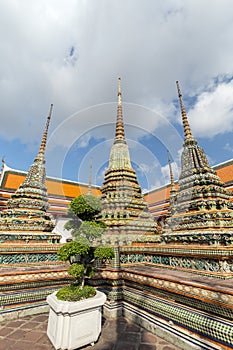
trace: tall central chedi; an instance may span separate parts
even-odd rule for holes
[[[102,199],[103,209],[101,215],[101,220],[108,226],[102,238],[107,238],[113,242],[138,240],[145,237],[145,235],[153,235],[156,231],[156,225],[152,216],[149,212],[147,204],[144,199],[142,193],[141,188],[138,182],[135,170],[132,168],[130,158],[128,146],[126,142],[124,128],[122,109],[120,78],[118,80],[118,102],[116,128],[114,143],[111,149],[108,169],[106,170],[102,189]]]

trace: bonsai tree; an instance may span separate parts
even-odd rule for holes
[[[81,243],[82,242],[86,241],[87,245],[89,241],[93,241],[96,238],[100,237],[106,227],[106,225],[98,219],[98,216],[102,210],[102,206],[101,202],[98,198],[91,195],[80,195],[72,200],[69,206],[68,211],[68,215],[70,216],[70,220],[64,226],[67,230],[71,230],[72,236],[77,240],[81,239]]]
[[[89,244],[87,244],[85,240],[80,239],[79,241],[74,241],[67,243],[58,250],[58,256],[59,260],[63,261],[67,261],[71,264],[68,269],[68,273],[73,277],[73,280],[69,286],[61,288],[56,295],[59,300],[76,301],[92,297],[96,294],[95,288],[84,284],[87,278],[93,276],[94,272],[94,263],[95,259],[105,260],[110,259],[114,257],[114,252],[112,248],[107,246],[99,246],[96,248],[91,248]]]

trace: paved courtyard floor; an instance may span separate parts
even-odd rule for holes
[[[136,325],[131,323],[122,317],[115,320],[107,319],[103,319],[103,325],[102,332],[98,341],[94,346],[89,345],[81,348],[86,350],[90,349],[95,350],[179,350],[179,348],[156,336]],[[0,323],[0,350],[52,350],[54,349],[47,336],[47,328],[48,314],[38,314],[40,315],[28,316],[20,319],[8,321]]]

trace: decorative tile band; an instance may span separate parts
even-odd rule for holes
[[[150,243],[133,242],[132,246],[123,246],[120,248],[121,254],[128,254],[133,253],[142,254],[147,253],[160,255],[164,254],[169,255],[175,256],[174,255],[184,256],[184,254],[189,256],[212,257],[222,257],[226,258],[229,257],[233,257],[233,247],[224,247],[220,246],[204,247],[199,246],[197,247],[193,247],[189,245],[175,246],[167,246]]]
[[[191,308],[185,307],[163,300],[160,298],[151,297],[135,290],[129,290],[128,288],[124,288],[124,300],[140,308],[174,323],[208,338],[221,343],[232,348],[233,344],[233,327],[232,323],[223,321],[213,316],[210,316],[207,314],[192,310]]]
[[[143,291],[152,295],[156,295],[154,296],[163,298],[167,300],[172,300],[175,302],[188,306],[197,310],[200,310],[212,314],[217,315],[228,320],[233,320],[233,309],[223,306],[221,303],[217,304],[207,300],[201,301],[195,297],[186,295],[180,293],[178,294],[173,291],[173,292],[166,289],[157,288],[143,284],[144,285],[127,280],[125,280],[125,286],[141,291]]]
[[[38,253],[40,254],[1,254],[0,257],[0,264],[15,264],[28,263],[45,262],[49,262],[58,261],[57,254],[55,253],[50,253],[44,254]]]
[[[60,279],[64,278],[68,278],[69,276],[67,271],[48,271],[48,272],[28,273],[21,274],[15,275],[17,274],[9,275],[0,275],[0,283],[6,284],[7,283],[19,283],[25,281],[25,282],[41,280]]]
[[[130,271],[124,271],[122,275],[124,280],[130,280],[137,283],[141,285],[147,285],[161,289],[164,289],[168,291],[173,293],[180,294],[193,298],[207,302],[209,302],[228,307],[233,308],[233,295],[210,290],[206,288],[197,287],[192,285],[188,285],[183,282],[179,282],[164,280],[160,278],[156,278],[152,276],[145,276],[141,274],[137,274]]]
[[[45,300],[48,295],[59,289],[57,288],[50,288],[52,289],[40,290],[23,292],[10,294],[1,295],[0,298],[0,306],[3,307],[14,304],[23,303],[29,303],[35,301]]]
[[[14,246],[13,244],[11,245],[6,245],[4,244],[0,246],[0,253],[2,254],[15,253],[34,252],[40,252],[38,253],[47,252],[57,252],[58,250],[62,245],[58,244],[49,244],[45,245],[43,244],[38,245],[28,244],[18,244]]]
[[[6,230],[6,233],[0,233],[0,243],[7,243],[11,242],[13,243],[17,241],[22,243],[27,243],[31,242],[39,244],[42,243],[54,244],[57,243],[57,245],[60,241],[61,236],[50,233],[44,234],[40,234],[36,233],[42,228],[39,226],[34,226],[35,233],[31,234],[33,233],[26,234],[25,231],[29,231],[32,230],[32,227],[28,228],[27,226],[23,231],[22,227],[22,232],[12,233],[7,233],[7,231],[8,227],[4,228],[5,227],[0,227],[4,230]],[[17,223],[16,228],[17,230],[18,225]]]
[[[223,350],[222,344],[216,343],[199,336],[195,333],[178,326],[173,323],[145,311],[135,305],[130,304],[126,302],[122,302],[122,307],[123,315],[128,319],[158,336],[165,339],[165,340],[170,339],[170,342],[182,349],[187,350],[194,350],[198,349],[205,350]],[[226,347],[223,348],[226,349]]]
[[[0,292],[15,291],[20,291],[21,289],[38,288],[47,287],[51,287],[55,285],[63,285],[65,280],[66,279],[61,279],[63,280],[55,280],[47,281],[49,280],[43,281],[30,282],[22,283],[24,282],[19,283],[11,284],[0,285]],[[67,279],[67,283],[69,283],[71,279]]]
[[[233,258],[226,260],[215,259],[207,258],[201,258],[189,257],[186,255],[181,257],[179,256],[159,255],[147,253],[131,253],[133,254],[122,253],[120,256],[120,260],[121,264],[126,264],[149,263],[163,267],[163,266],[178,269],[188,270],[193,272],[202,273],[209,273],[213,276],[225,278],[224,274],[229,274],[229,277],[233,278]]]

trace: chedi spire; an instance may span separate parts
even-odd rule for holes
[[[53,108],[53,104],[51,104],[50,107],[49,115],[48,115],[46,124],[42,139],[39,152],[37,156],[37,158],[44,158],[45,151],[47,140],[48,130],[51,118]]]
[[[196,142],[192,134],[189,124],[186,112],[184,106],[182,98],[181,89],[180,91],[179,83],[180,82],[176,81],[177,88],[181,111],[182,116],[182,120],[184,129],[184,142],[188,142],[193,141],[191,142]]]
[[[167,150],[168,154],[168,161],[170,176],[171,187],[171,191],[174,191],[175,190],[176,192],[174,179],[171,163],[170,156],[170,152],[168,151]]]
[[[124,126],[122,108],[122,103],[121,84],[121,78],[118,78],[118,101],[117,114],[116,129],[115,134],[115,138],[114,143],[123,142],[121,143],[126,143],[125,138]]]

